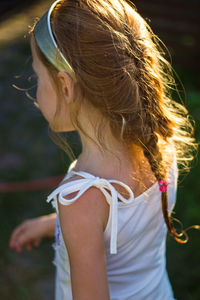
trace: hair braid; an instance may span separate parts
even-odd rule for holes
[[[125,31],[133,52],[132,52],[137,72],[135,72],[135,78],[138,87],[140,100],[138,103],[139,105],[140,115],[142,122],[141,131],[140,129],[141,137],[138,133],[138,140],[143,149],[144,155],[148,159],[151,169],[157,180],[166,180],[167,171],[166,170],[166,166],[163,162],[163,157],[160,151],[158,143],[158,135],[160,135],[166,140],[172,136],[173,136],[172,124],[163,111],[161,106],[162,100],[161,95],[163,91],[163,87],[157,75],[152,76],[148,71],[149,66],[154,67],[158,67],[158,61],[152,57],[151,53],[142,47],[137,47],[137,36],[133,35],[132,28],[126,25]],[[188,237],[185,231],[179,234],[173,226],[172,219],[169,213],[168,204],[168,192],[162,192],[161,195],[162,210],[164,219],[170,235],[179,243],[187,243]],[[184,240],[179,237],[185,236]],[[140,82],[144,83],[141,86]]]
[[[148,160],[152,170],[157,180],[166,180],[166,168],[163,166],[162,161],[162,155],[160,151],[159,150],[158,141],[158,137],[156,133],[154,132],[153,131],[149,140],[145,145],[145,143],[141,143],[144,150],[143,149],[144,154]],[[174,227],[172,221],[172,219],[169,213],[168,206],[168,192],[161,192],[161,199],[163,216],[168,229],[169,234],[178,242],[181,243],[185,243],[188,241],[188,237],[185,231],[184,230],[179,234]],[[184,240],[179,237],[185,236]]]

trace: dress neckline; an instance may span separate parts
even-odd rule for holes
[[[124,185],[128,187],[132,191],[134,199],[134,202],[126,205],[130,206],[132,205],[136,202],[140,201],[144,196],[147,197],[151,194],[152,194],[155,189],[159,187],[158,182],[159,181],[156,181],[147,189],[142,193],[136,197],[134,195],[134,191],[125,183],[121,181],[114,179],[107,178],[101,177],[96,176],[91,173],[84,171],[77,171],[74,169],[70,169],[66,176],[65,176],[64,180],[70,178],[72,174],[80,176],[86,179],[95,178],[93,177],[106,180],[112,183],[114,181],[120,182]],[[124,207],[123,202],[119,201],[118,200],[118,205]]]
[[[159,192],[159,186],[158,181],[156,181],[147,189],[142,193],[136,197],[135,198],[134,193],[132,189],[128,185],[121,181],[114,179],[107,178],[101,177],[96,176],[91,173],[84,171],[76,171],[74,166],[77,160],[75,160],[71,165],[71,167],[66,175],[63,180],[70,178],[72,173],[76,174],[82,177],[87,179],[96,177],[97,178],[104,179],[108,181],[116,181],[120,182],[124,185],[128,187],[129,190],[130,188],[133,194],[134,200],[134,202],[126,205],[130,206],[133,205],[133,204],[141,201],[144,197],[146,198],[152,194],[157,188]],[[172,175],[172,171],[175,166],[176,168],[176,155],[174,155],[174,157],[172,161],[172,163],[168,171],[168,180]],[[120,207],[124,207],[123,202],[119,201],[118,200],[118,204]],[[169,181],[169,187],[170,185],[170,179]],[[78,174],[79,172],[80,174],[80,175]]]

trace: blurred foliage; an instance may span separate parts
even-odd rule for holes
[[[192,229],[188,231],[189,239],[188,244],[177,244],[172,238],[168,237],[167,244],[167,265],[170,279],[177,299],[190,300],[196,300],[200,299],[200,289],[199,282],[200,278],[199,267],[200,233],[199,231]],[[172,217],[177,217],[183,224],[183,228],[186,228],[192,225],[200,224],[200,188],[199,183],[200,171],[199,152],[197,156],[194,160],[189,174],[180,176],[179,181],[177,195],[177,202],[174,210],[176,214]],[[195,136],[198,143],[200,140],[200,91],[197,87],[195,74],[187,72],[189,71],[177,69],[176,71],[179,75],[184,85],[186,93],[185,104],[195,121]]]

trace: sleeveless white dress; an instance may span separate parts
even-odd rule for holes
[[[97,187],[101,190],[110,206],[109,219],[104,234],[106,257],[108,282],[110,295],[110,300],[173,300],[174,298],[170,283],[167,276],[165,255],[166,245],[166,226],[162,214],[161,197],[158,182],[154,183],[151,187],[142,194],[135,198],[133,193],[129,187],[120,181],[107,179],[96,177],[89,173],[83,172],[76,172],[72,169],[68,173],[65,179],[69,178],[74,175],[78,175],[82,178],[63,184],[51,193],[47,199],[47,203],[53,200],[52,204],[55,208],[57,213],[56,240],[54,245],[55,253],[56,277],[55,300],[73,300],[71,285],[69,258],[60,227],[59,220],[59,213],[57,203],[57,194],[59,202],[65,205],[70,205],[75,201],[88,189],[93,186]],[[178,174],[176,160],[175,158],[170,169],[168,177],[169,182],[168,189],[169,209],[171,212],[176,200],[177,182]],[[123,186],[128,192],[130,196],[129,199],[125,199],[112,185],[113,182]],[[79,191],[74,199],[66,200],[64,196]]]

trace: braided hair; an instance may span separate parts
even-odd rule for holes
[[[164,84],[165,80],[161,75],[161,62],[158,60],[162,58],[154,44],[150,43],[153,51],[149,51],[148,47],[138,47],[137,39],[141,39],[141,37],[138,38],[137,35],[133,34],[133,29],[127,25],[129,19],[124,8],[124,13],[126,17],[126,24],[125,31],[131,46],[133,57],[137,71],[134,76],[137,83],[137,94],[140,99],[140,102],[138,114],[142,122],[139,133],[138,127],[137,130],[137,137],[139,145],[142,147],[144,154],[148,161],[152,171],[158,182],[166,183],[167,175],[167,170],[159,145],[159,136],[163,138],[166,141],[174,135],[173,127],[174,125],[172,120],[167,117],[168,105],[170,101],[166,94],[166,87]],[[187,230],[192,227],[199,229],[199,226],[192,226],[184,230],[180,233],[177,232],[173,224],[168,208],[168,194],[167,189],[161,190],[161,199],[163,216],[168,229],[169,234],[179,243],[186,243],[188,240]],[[149,35],[151,31],[150,27],[146,26],[149,30]],[[157,51],[157,56],[154,55]],[[148,38],[151,37],[147,34]]]

